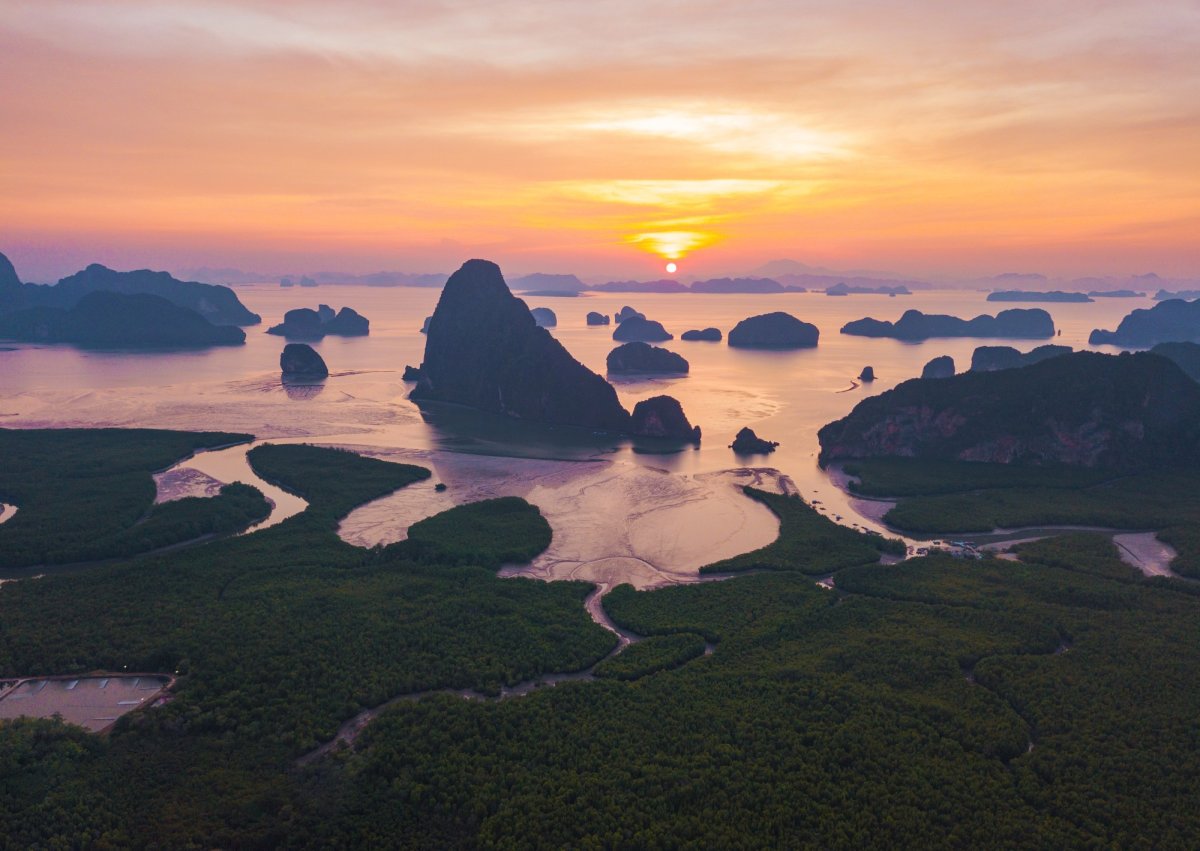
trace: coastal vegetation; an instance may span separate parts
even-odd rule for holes
[[[780,534],[776,541],[760,549],[701,567],[701,573],[719,573],[758,570],[798,571],[813,575],[825,574],[850,565],[878,562],[882,553],[904,554],[903,542],[876,535],[863,534],[839,525],[824,517],[798,496],[774,494],[746,486],[743,491],[751,498],[764,504],[780,519]]]
[[[1180,575],[1200,579],[1200,469],[1186,467],[1145,471],[1131,476],[1077,467],[1038,467],[962,462],[921,461],[905,458],[876,458],[845,463],[844,471],[855,478],[848,487],[852,492],[872,497],[899,499],[883,518],[893,528],[914,534],[933,535],[989,532],[994,529],[1072,525],[1155,531],[1158,539],[1178,552],[1170,567]],[[1042,552],[1047,543],[1025,545]]]
[[[344,544],[334,529],[350,509],[429,475],[423,469],[315,447],[266,445],[248,455],[256,473],[306,498],[308,510],[255,534],[0,587],[0,676],[113,669],[179,671],[171,703],[128,715],[103,739],[52,719],[0,722],[0,832],[12,847],[514,847],[530,843],[576,847],[1190,847],[1200,836],[1194,793],[1200,774],[1193,719],[1200,713],[1200,597],[1178,580],[1141,581],[1102,535],[1079,535],[1022,546],[1018,562],[934,557],[878,565],[880,541],[834,525],[797,498],[749,491],[780,516],[780,540],[740,566],[769,568],[737,578],[643,591],[621,585],[603,599],[615,624],[645,638],[595,668],[597,679],[531,690],[526,697],[484,701],[429,691],[471,689],[487,694],[553,672],[584,671],[612,652],[617,638],[588,618],[582,605],[593,586],[495,577],[496,552],[480,544],[502,525],[549,533],[536,510],[513,499],[466,506],[412,527],[425,550],[420,561],[400,545],[370,550]],[[390,702],[346,748],[297,765],[362,710]],[[47,470],[68,479],[67,460],[48,454]],[[211,436],[181,435],[177,458]],[[833,591],[812,581],[833,572]],[[146,451],[131,435],[129,453]]]
[[[506,563],[526,563],[547,548],[551,541],[551,528],[536,507],[516,497],[502,497],[461,506],[418,522],[408,529],[408,540],[389,546],[386,551],[393,557],[406,557],[435,564],[456,565],[468,564],[496,568]]]
[[[652,636],[629,646],[619,654],[601,662],[594,668],[596,677],[623,680],[634,680],[664,670],[677,667],[704,654],[706,644],[702,637],[694,633],[676,633],[660,636]]]
[[[898,504],[885,515],[885,523],[903,531],[917,533],[972,532],[1045,525],[1081,525],[1125,529],[1155,530],[1193,524],[1200,515],[1200,470],[1178,469],[1119,475],[1081,468],[1043,468],[957,462],[922,463],[909,459],[864,459],[845,465],[846,473],[860,477],[851,490],[869,496],[899,498]]]
[[[36,431],[0,429],[0,501],[19,506],[18,514],[0,527],[0,567],[9,568],[74,562],[134,554],[186,541],[203,535],[232,532],[264,518],[270,509],[256,489],[231,485],[212,499],[186,499],[155,506],[156,488],[152,474],[197,451],[250,440],[251,435],[214,432],[200,433],[156,430],[70,429]]]

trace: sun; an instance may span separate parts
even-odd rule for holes
[[[677,270],[677,264],[673,262],[668,262],[665,267],[667,273],[674,274]]]

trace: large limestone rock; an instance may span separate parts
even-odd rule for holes
[[[287,343],[280,356],[280,368],[284,380],[295,379],[307,379],[316,380],[328,377],[329,371],[322,357],[310,345],[303,343]]]
[[[685,415],[679,402],[670,396],[663,395],[654,397],[638,402],[634,409],[631,420],[631,433],[637,436],[682,440],[697,444],[701,442],[701,431],[699,426],[692,426]]]
[[[743,319],[728,333],[728,345],[732,347],[766,349],[787,349],[808,348],[817,346],[819,338],[819,329],[814,325],[804,322],[785,312],[775,312]]]
[[[593,311],[587,313],[586,320],[586,324],[589,326],[606,326],[610,324],[610,317],[606,314]]]
[[[557,317],[553,310],[543,307],[531,308],[530,312],[539,327],[548,328],[556,327],[557,323]]]
[[[522,419],[621,433],[630,432],[630,419],[610,384],[575,360],[547,330],[538,327],[526,304],[511,294],[497,265],[484,260],[470,260],[448,279],[428,327],[425,354],[418,383],[410,395],[413,400],[449,402]]]
[[[611,351],[606,359],[607,371],[612,374],[646,373],[669,374],[686,374],[689,370],[689,365],[686,359],[673,352],[641,342],[631,342],[619,346]]]
[[[683,332],[681,339],[685,341],[696,341],[719,342],[722,338],[722,332],[718,329],[714,327],[709,327],[704,329],[693,329]]]

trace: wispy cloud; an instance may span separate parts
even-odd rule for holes
[[[643,251],[705,252],[732,261],[785,254],[800,233],[806,257],[922,268],[966,261],[987,269],[1059,241],[1064,264],[1078,264],[1090,245],[1098,262],[1180,269],[1200,261],[1185,228],[1153,224],[1192,221],[1200,214],[1200,6],[1192,0],[1069,0],[996,4],[822,0],[695,0],[580,2],[574,0],[274,2],[266,0],[42,0],[0,5],[0,106],[6,125],[0,153],[0,229],[34,238],[136,244],[140,233],[170,233],[182,252],[285,243],[290,232],[334,255],[417,256],[446,239],[485,242],[519,253],[619,268]]]

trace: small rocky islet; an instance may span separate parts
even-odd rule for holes
[[[318,340],[327,335],[344,336],[365,336],[369,334],[369,320],[350,307],[343,307],[335,313],[328,305],[322,304],[315,310],[308,308],[298,308],[290,310],[285,313],[283,322],[269,328],[266,333],[291,339],[306,340]]]
[[[918,310],[908,310],[895,322],[879,320],[870,317],[846,323],[841,329],[841,333],[847,335],[880,338],[891,338],[908,341],[920,341],[933,338],[977,337],[982,338],[1041,339],[1054,337],[1056,328],[1050,314],[1039,308],[1001,310],[996,316],[981,315],[969,320],[942,314],[925,314]]]
[[[780,443],[760,438],[750,427],[744,427],[737,432],[730,447],[736,454],[767,454],[775,451]]]
[[[611,374],[636,374],[640,373],[661,374],[688,374],[690,365],[685,358],[671,351],[642,342],[629,342],[621,345],[611,351],[606,358],[607,371]]]
[[[773,312],[748,318],[739,322],[728,334],[727,343],[730,347],[753,349],[789,349],[812,348],[818,345],[820,331],[817,326],[803,321],[785,312]]]
[[[286,343],[280,357],[280,366],[282,377],[285,382],[292,380],[317,380],[327,378],[330,373],[323,358],[309,345],[305,343]]]
[[[666,330],[661,323],[647,319],[638,314],[629,316],[620,322],[612,334],[612,340],[620,342],[660,342],[673,339],[673,335]]]

